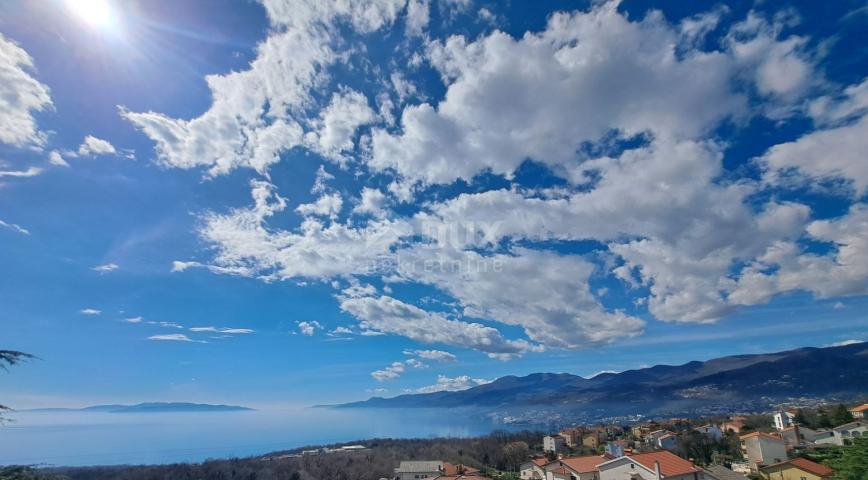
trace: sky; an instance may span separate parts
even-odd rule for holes
[[[3,403],[19,408],[155,401],[191,401],[259,406],[334,403],[380,396],[468,388],[505,375],[560,371],[581,375],[750,353],[868,340],[868,44],[868,5],[863,1],[817,2],[541,2],[457,0],[51,1],[0,4],[0,348],[26,351],[39,357],[0,375]]]

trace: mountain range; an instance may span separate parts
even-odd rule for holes
[[[141,413],[174,412],[215,412],[238,411],[248,411],[253,409],[241,406],[205,404],[174,402],[150,402],[131,405],[114,404],[106,405],[98,405],[81,408],[45,408],[29,410],[30,411],[71,411],[94,412],[121,413]]]
[[[588,378],[566,373],[537,373],[521,377],[506,376],[489,383],[460,391],[446,391],[422,394],[406,394],[390,398],[374,397],[364,401],[338,405],[342,408],[476,407],[491,410],[523,410],[545,408],[550,410],[582,412],[594,417],[645,414],[708,414],[761,409],[765,406],[801,399],[845,400],[868,396],[868,342],[820,348],[809,347],[775,353],[728,356],[705,361],[694,361],[677,366],[661,365],[616,373],[604,373]]]

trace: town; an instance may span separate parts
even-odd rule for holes
[[[653,421],[626,426],[621,425],[573,426],[543,437],[540,445],[512,446],[529,454],[516,472],[498,472],[483,466],[479,468],[437,460],[419,460],[401,461],[395,472],[394,480],[490,480],[495,479],[554,480],[744,480],[748,478],[772,480],[818,480],[832,478],[864,478],[868,471],[868,403],[848,408],[843,405],[820,407],[814,409],[784,408],[767,414],[696,420],[679,418]],[[830,463],[853,469],[859,477],[837,476]]]

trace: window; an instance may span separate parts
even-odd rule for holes
[[[800,480],[807,480],[807,477],[802,476],[801,478],[800,476]]]

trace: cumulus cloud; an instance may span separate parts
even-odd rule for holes
[[[48,158],[50,164],[55,166],[66,167],[70,167],[69,163],[65,160],[59,151],[54,150],[49,153]]]
[[[437,380],[435,384],[418,388],[412,391],[415,393],[431,393],[445,391],[456,391],[465,390],[477,386],[491,383],[491,380],[479,378],[475,378],[465,375],[454,377],[450,377],[443,375],[438,375]]]
[[[86,308],[79,310],[79,314],[91,316],[99,315],[102,313],[101,310],[96,309],[92,308]]]
[[[78,154],[83,156],[106,155],[112,155],[117,153],[117,151],[113,145],[107,141],[88,134],[84,139],[78,150]]]
[[[312,149],[327,158],[340,162],[346,161],[345,154],[353,151],[355,144],[353,140],[357,129],[361,126],[371,123],[376,117],[374,111],[369,107],[367,98],[359,92],[347,89],[341,92],[334,94],[328,106],[321,112],[320,116],[314,123],[315,129],[307,134],[306,141]]]
[[[313,203],[300,205],[295,209],[298,213],[304,216],[309,216],[313,215],[334,218],[339,214],[343,204],[342,196],[337,193],[327,194],[322,196]]]
[[[441,314],[427,311],[388,296],[373,297],[345,298],[341,303],[341,309],[357,318],[363,328],[404,336],[420,343],[437,343],[475,349],[486,353],[491,357],[505,360],[519,356],[529,351],[537,351],[541,348],[524,340],[512,340],[504,338],[497,329],[480,324],[448,319]]]
[[[301,321],[296,323],[299,331],[299,332],[306,336],[313,336],[317,330],[323,329],[323,326],[319,322],[315,321]]]
[[[100,273],[109,273],[114,271],[120,268],[118,264],[112,263],[108,263],[106,264],[98,265],[91,268],[94,271]]]
[[[391,365],[383,369],[371,372],[371,376],[376,380],[380,382],[399,378],[405,371],[405,364],[402,362],[393,362]]]
[[[143,317],[139,316],[135,317],[132,317],[126,318],[122,321],[129,323],[135,324],[140,323],[143,321]]]
[[[45,141],[45,134],[39,131],[34,114],[53,107],[49,88],[31,76],[34,66],[33,60],[28,53],[14,42],[0,34],[0,100],[0,142],[17,147],[29,145],[42,146]]]

